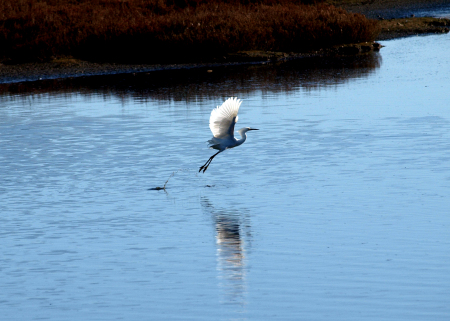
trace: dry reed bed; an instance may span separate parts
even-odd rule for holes
[[[308,5],[302,1],[272,0],[248,1],[244,4],[238,1],[172,0],[49,0],[2,0],[0,4],[0,60],[14,62],[47,60],[53,57],[68,55],[87,60],[152,63],[202,61],[240,50],[262,50],[300,52],[341,44],[374,40],[380,29],[376,21],[366,19],[363,15],[350,13],[333,6],[319,3]]]

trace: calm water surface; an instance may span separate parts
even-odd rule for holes
[[[355,59],[310,60],[278,65],[217,68],[211,73],[201,70],[0,85],[0,242],[0,313],[5,320],[450,320],[450,58],[450,34],[386,41],[380,53]],[[249,126],[261,129],[250,133],[246,144],[218,155],[204,175],[196,172],[212,153],[205,144],[211,135],[208,125],[210,110],[231,95],[243,99],[237,128]],[[174,171],[165,191],[147,190],[164,184]]]

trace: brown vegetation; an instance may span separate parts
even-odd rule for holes
[[[34,0],[2,0],[0,4],[0,60],[18,62],[49,59],[53,57],[66,55],[88,60],[132,62],[174,62],[207,60],[231,52],[243,50],[262,50],[298,52],[341,44],[374,40],[380,29],[376,21],[366,19],[363,15],[350,13],[336,7],[311,0],[213,0]]]

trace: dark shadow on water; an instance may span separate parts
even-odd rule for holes
[[[235,209],[218,209],[213,206],[205,196],[201,200],[201,205],[204,212],[210,215],[214,223],[217,252],[217,265],[219,285],[224,292],[225,303],[244,305],[246,302],[245,298],[247,290],[246,285],[247,260],[246,253],[249,249],[251,236],[248,218],[245,214]]]
[[[381,57],[379,53],[371,53],[366,55],[328,58],[307,58],[276,64],[232,66],[211,68],[201,68],[143,73],[85,77],[66,79],[6,84],[0,84],[0,101],[14,99],[14,96],[29,96],[46,94],[53,95],[72,95],[72,94],[113,96],[124,99],[135,99],[140,101],[155,100],[194,101],[202,97],[214,99],[234,95],[240,96],[244,93],[259,91],[266,93],[289,92],[300,88],[306,90],[321,87],[335,86],[356,79],[367,77],[376,71],[381,65]]]

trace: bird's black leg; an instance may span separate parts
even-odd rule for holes
[[[205,171],[211,162],[213,157],[212,155],[204,165],[200,167],[199,172],[203,171],[201,170],[204,169],[204,171]]]
[[[210,157],[206,163],[202,166],[200,167],[199,171],[200,173],[203,169],[203,173],[205,172],[215,156],[219,154],[222,151],[220,151]]]

